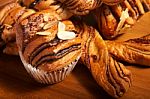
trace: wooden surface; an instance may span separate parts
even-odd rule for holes
[[[44,98],[56,99],[60,98],[61,99],[70,99],[74,98],[83,99],[111,99],[111,98],[103,89],[98,86],[92,77],[90,73],[86,67],[80,64],[78,64],[70,75],[63,81],[57,84],[53,85],[45,85],[39,84],[30,77],[24,68],[21,62],[19,57],[15,56],[11,56],[5,55],[0,53],[0,99],[5,98],[15,98],[20,99],[33,98],[40,99],[38,98],[46,99]],[[127,66],[127,68],[131,70],[133,75],[133,85],[124,96],[119,99],[150,99],[150,68],[148,68],[140,66]],[[124,40],[135,37],[139,37],[143,35],[148,34],[150,33],[150,13],[145,15],[136,23],[136,25],[131,29],[133,30],[129,29],[121,32],[129,32],[122,36],[117,39],[118,40]],[[4,3],[0,0],[0,4],[6,4]]]

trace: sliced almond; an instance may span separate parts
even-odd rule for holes
[[[66,25],[63,23],[59,21],[58,26],[58,31],[65,31]]]
[[[45,30],[48,29],[53,25],[50,23],[49,23],[45,24],[46,25],[42,28]]]
[[[35,34],[39,35],[43,35],[44,36],[52,34],[50,33],[52,32],[45,31],[43,32],[38,32]]]
[[[120,31],[120,30],[123,26],[127,18],[129,18],[129,15],[128,10],[127,8],[124,12],[123,10],[120,18],[120,22],[119,22],[117,27],[116,30],[117,32]]]
[[[123,12],[122,10],[122,13],[120,17],[120,21],[123,20],[127,19],[129,16],[128,10],[129,11],[127,7]]]
[[[48,22],[48,23],[44,25],[43,29],[45,30],[50,28],[58,22],[56,21],[52,22]]]
[[[8,28],[12,28],[12,26],[8,24],[4,24],[4,26],[6,26]]]
[[[39,24],[40,27],[43,27],[44,25],[44,23]]]
[[[49,16],[48,15],[44,15],[43,19],[44,17],[44,21],[48,21],[49,20]]]
[[[57,36],[59,39],[64,40],[74,39],[76,36],[77,35],[73,32],[65,31],[58,31]]]

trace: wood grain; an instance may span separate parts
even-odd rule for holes
[[[97,85],[87,68],[83,65],[79,63],[75,68],[71,74],[63,81],[57,84],[51,85],[43,85],[38,83],[31,78],[26,71],[23,66],[18,56],[10,56],[0,53],[0,99],[5,98],[15,98],[20,99],[20,98],[24,99],[29,98],[39,99],[51,98],[70,99],[77,99],[75,98],[82,99],[111,99],[111,97],[107,95],[104,90]],[[127,66],[127,68],[131,70],[133,74],[133,85],[126,94],[122,97],[119,99],[150,99],[150,68],[148,68],[140,66]],[[139,37],[150,33],[150,12],[142,17],[141,18],[132,29],[129,29],[122,31],[126,33],[117,39],[117,40],[121,41],[126,40],[130,38]],[[0,0],[0,4],[2,5],[7,4],[5,1]],[[8,2],[12,1],[14,0],[11,0]]]

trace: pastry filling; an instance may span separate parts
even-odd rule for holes
[[[74,45],[72,46],[59,51],[58,53],[49,53],[51,54],[48,53],[47,55],[43,56],[34,64],[32,64],[34,67],[38,67],[40,65],[44,62],[48,62],[51,63],[58,60],[59,59],[63,57],[69,53],[74,52],[72,51],[79,50],[81,48],[80,44],[76,44],[78,45]]]
[[[55,39],[49,42],[44,43],[40,45],[36,48],[35,49],[31,54],[29,58],[30,62],[31,62],[36,55],[37,55],[43,50],[50,47],[58,45],[58,44],[63,41],[60,40],[55,38]]]

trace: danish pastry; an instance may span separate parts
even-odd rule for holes
[[[70,21],[69,20],[63,21],[59,21],[55,14],[52,13],[48,10],[45,10],[38,12],[21,21],[20,23],[16,24],[17,37],[16,37],[19,50],[19,54],[24,65],[27,70],[37,81],[42,83],[51,84],[59,82],[63,80],[72,70],[76,64],[81,54],[81,39],[80,35],[76,30],[74,24]]]
[[[137,21],[140,16],[149,11],[150,11],[150,5],[149,0],[145,1],[147,0],[124,0],[124,1],[116,5],[111,5],[113,6],[103,4],[100,8],[96,9],[95,13],[95,17],[98,23],[98,26],[99,30],[104,38],[107,39],[112,39],[117,36],[120,35],[120,30],[123,28],[131,27]]]

